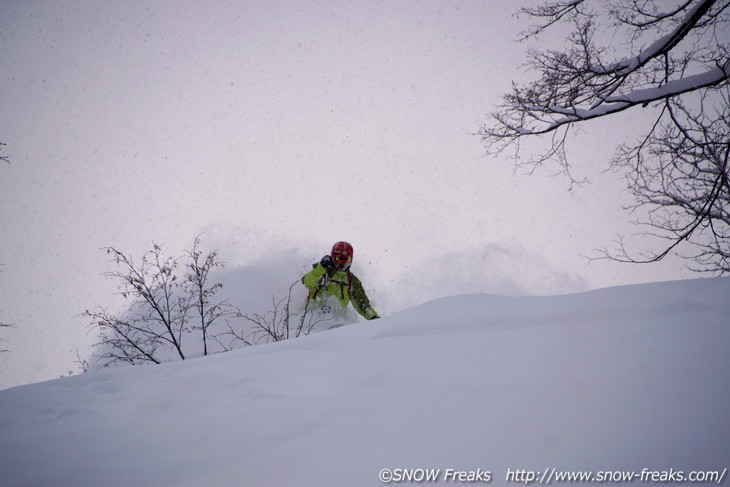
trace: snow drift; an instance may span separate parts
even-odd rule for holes
[[[378,486],[383,468],[396,476],[403,469],[441,469],[441,482],[447,469],[490,473],[491,484],[504,485],[507,476],[519,470],[541,473],[551,469],[585,471],[721,471],[730,465],[730,406],[728,346],[730,342],[730,278],[717,278],[612,288],[566,296],[505,298],[491,295],[465,295],[439,299],[374,322],[365,322],[297,339],[168,365],[119,368],[0,391],[0,483],[4,486],[110,486]]]

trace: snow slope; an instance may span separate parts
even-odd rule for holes
[[[490,295],[463,295],[433,301],[375,322],[360,323],[299,339],[161,366],[119,368],[0,391],[0,486],[108,487],[177,486],[378,486],[381,469],[415,468],[440,469],[440,484],[470,483],[445,481],[446,468],[489,473],[492,485],[504,485],[508,474],[522,468],[539,474],[553,470],[613,471],[725,469],[730,466],[730,359],[730,278],[715,278],[603,289],[577,295],[509,298]]]

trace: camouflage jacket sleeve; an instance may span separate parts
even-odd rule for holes
[[[372,307],[362,285],[361,281],[354,275],[352,275],[352,280],[350,294],[351,301],[356,311],[365,318],[371,320],[380,316],[377,313]]]

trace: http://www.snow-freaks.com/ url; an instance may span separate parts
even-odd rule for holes
[[[720,470],[685,471],[681,470],[654,470],[647,468],[637,471],[567,471],[551,468],[539,470],[515,469],[509,468],[503,478],[506,483],[514,483],[548,485],[555,483],[627,483],[631,482],[664,483],[670,482],[704,484],[722,484],[727,474],[727,468]],[[379,479],[383,484],[398,483],[465,483],[469,484],[480,483],[489,483],[496,479],[491,470],[481,469],[471,470],[424,468],[385,468],[379,471]]]

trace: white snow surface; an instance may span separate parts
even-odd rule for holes
[[[376,321],[358,323],[298,339],[159,366],[122,367],[0,391],[0,485],[5,487],[246,486],[378,486],[380,469],[416,468],[435,469],[448,469],[491,471],[492,485],[504,485],[508,469],[601,471],[620,470],[722,470],[730,465],[730,359],[730,278],[713,278],[610,288],[572,295],[509,298],[492,295],[462,295],[435,300]]]

